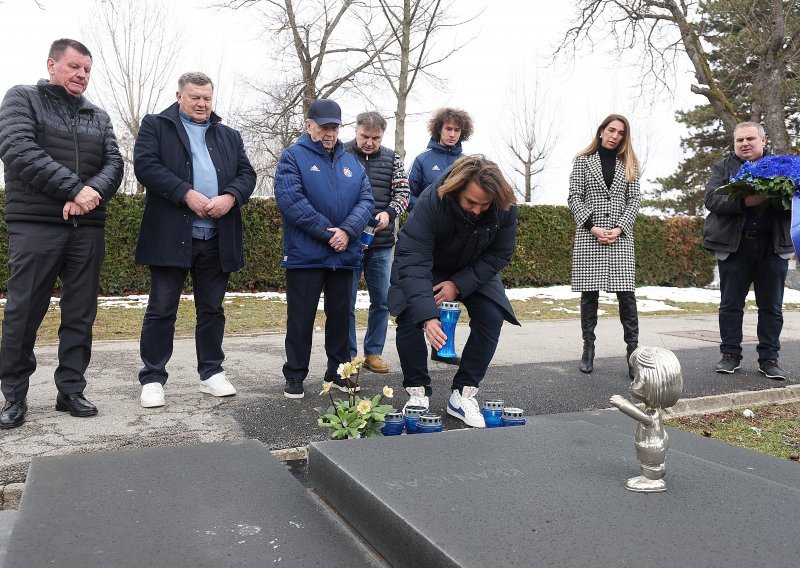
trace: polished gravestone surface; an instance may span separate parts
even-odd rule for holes
[[[299,566],[375,566],[372,556],[322,507],[258,441],[247,441],[186,446],[153,448],[33,459],[7,551],[5,567],[134,568],[168,568]]]
[[[639,494],[624,490],[624,480],[639,473],[632,437],[637,423],[618,413],[529,418],[528,426],[487,430],[467,430],[377,439],[313,443],[308,456],[311,485],[393,566],[432,566],[439,567],[534,566],[739,567],[796,565],[800,528],[796,513],[800,504],[800,469],[796,464],[670,429],[673,446],[667,456],[667,493]]]

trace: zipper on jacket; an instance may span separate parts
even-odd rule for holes
[[[80,160],[78,139],[76,127],[77,117],[77,112],[72,114],[71,129],[72,127],[73,138],[75,153],[75,166],[76,164],[75,174],[80,178]]]
[[[334,191],[337,214],[339,213],[340,201],[339,197],[338,186],[336,182],[336,178],[335,155],[332,155],[330,160],[331,170],[332,175],[331,179]],[[331,257],[333,266],[332,270],[337,271],[336,260],[336,251],[334,251],[334,255]]]

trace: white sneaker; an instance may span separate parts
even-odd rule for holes
[[[404,414],[407,406],[423,406],[427,411],[429,408],[429,397],[425,395],[425,387],[407,387],[406,390],[410,397],[402,409]]]
[[[217,397],[231,396],[236,394],[236,390],[233,386],[227,379],[223,371],[212,376],[206,380],[201,380],[199,390],[204,393],[210,394]]]
[[[142,407],[147,408],[161,407],[165,405],[164,390],[162,384],[155,382],[151,382],[142,386],[142,390],[140,400]]]
[[[452,416],[461,420],[469,426],[477,428],[486,428],[485,419],[480,411],[480,407],[475,397],[478,391],[478,387],[464,386],[460,394],[457,389],[453,390],[447,406],[447,413]]]

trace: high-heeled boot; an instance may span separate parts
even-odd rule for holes
[[[597,315],[599,292],[582,292],[580,305],[582,334],[583,342],[583,352],[579,367],[580,371],[587,374],[593,372],[593,361],[595,353],[595,335],[594,331],[597,323]]]
[[[626,362],[628,366],[628,372],[630,380],[634,380],[634,373],[629,361],[630,356],[638,346],[638,337],[639,333],[638,320],[638,313],[635,292],[617,292],[619,307],[619,315],[624,334],[624,340],[626,344]]]

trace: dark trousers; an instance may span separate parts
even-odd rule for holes
[[[464,386],[478,387],[480,382],[484,377],[496,349],[505,313],[502,307],[479,293],[474,293],[460,300],[469,314],[470,334],[461,355],[461,362],[453,380],[451,388],[460,390]],[[397,316],[396,344],[403,374],[403,387],[424,386],[428,397],[431,393],[431,379],[428,373],[428,349],[423,330],[416,325],[412,318],[410,309],[406,309]]]
[[[778,360],[780,348],[780,336],[783,324],[782,306],[788,261],[775,254],[771,237],[752,239],[743,237],[738,250],[730,255],[724,260],[718,261],[720,280],[721,301],[719,311],[719,325],[721,340],[720,351],[742,358],[742,326],[745,302],[751,283],[753,284],[758,310],[758,320],[757,329],[759,362],[767,360]]]
[[[36,360],[33,352],[37,331],[47,311],[57,278],[61,279],[61,323],[59,329],[58,365],[54,377],[58,391],[67,394],[83,392],[86,386],[85,373],[91,359],[92,327],[96,316],[99,276],[105,252],[104,229],[98,226],[38,223],[13,221],[8,224],[9,250],[9,276],[7,298],[2,325],[2,341],[0,345],[0,377],[4,397],[10,401],[26,399],[30,377],[36,369]]]
[[[176,318],[181,294],[187,273],[191,273],[196,314],[195,341],[197,360],[197,369],[202,381],[222,371],[224,356],[222,345],[224,333],[225,317],[222,305],[230,273],[221,271],[218,237],[206,240],[192,239],[192,264],[190,268],[180,267],[150,266],[151,283],[148,305],[144,318],[140,341],[140,353],[144,366],[138,375],[141,385],[154,382],[165,383],[168,377],[166,366],[172,354]]]
[[[303,380],[308,376],[314,323],[320,295],[324,291],[325,333],[325,349],[327,357],[327,367],[324,378],[328,381],[336,377],[339,364],[349,361],[349,312],[353,277],[351,270],[309,269],[287,269],[286,274],[287,328],[285,341],[286,361],[283,367],[283,373],[286,379]]]

